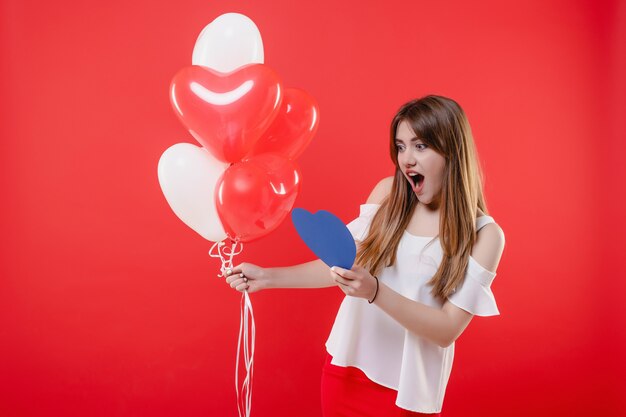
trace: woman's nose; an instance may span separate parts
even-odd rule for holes
[[[411,152],[405,152],[403,155],[402,162],[406,165],[412,166],[416,164],[416,160],[415,155]]]

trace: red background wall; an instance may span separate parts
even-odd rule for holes
[[[2,93],[0,133],[0,185],[2,191],[0,249],[0,416],[175,416],[236,415],[233,377],[240,297],[217,278],[218,264],[206,254],[211,245],[180,222],[168,207],[157,182],[156,167],[161,153],[175,142],[195,143],[175,117],[168,100],[169,79],[190,62],[194,41],[202,28],[221,13],[242,12],[256,21],[264,39],[266,63],[280,73],[285,85],[303,88],[317,99],[322,113],[318,134],[300,160],[304,185],[295,206],[333,211],[346,221],[353,219],[376,181],[393,172],[387,153],[387,128],[394,111],[406,100],[429,93],[448,95],[459,101],[470,118],[485,173],[489,209],[506,233],[507,245],[493,288],[502,313],[498,318],[476,318],[457,343],[457,356],[444,407],[444,416],[617,415],[624,413],[625,283],[624,111],[626,107],[626,8],[620,1],[432,2],[155,1],[59,2],[3,0],[0,4],[0,86]],[[341,298],[340,290],[270,290],[252,296],[258,330],[252,416],[320,416],[319,381],[325,341]],[[293,264],[313,259],[288,221],[274,233],[248,245],[238,259],[269,266]]]

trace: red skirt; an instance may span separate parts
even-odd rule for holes
[[[353,367],[342,367],[331,364],[332,357],[328,355],[322,372],[321,391],[322,412],[324,417],[382,417],[440,416],[440,413],[434,414],[428,414],[418,413],[399,408],[395,403],[397,391],[377,384],[370,380],[366,376],[360,369]]]

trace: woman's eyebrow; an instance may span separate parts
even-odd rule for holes
[[[421,139],[417,137],[414,137],[410,139],[410,142],[413,142],[421,140]],[[395,141],[398,142],[404,142],[403,140],[399,138],[395,138]]]

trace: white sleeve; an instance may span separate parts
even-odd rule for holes
[[[355,241],[362,241],[367,234],[372,219],[380,206],[379,204],[362,204],[360,207],[360,212],[359,217],[350,222],[347,226]]]
[[[456,291],[447,298],[451,303],[464,310],[472,314],[479,316],[492,316],[500,314],[493,294],[490,287],[496,275],[496,273],[487,270],[471,257],[470,258],[464,280],[461,285],[457,287]]]

